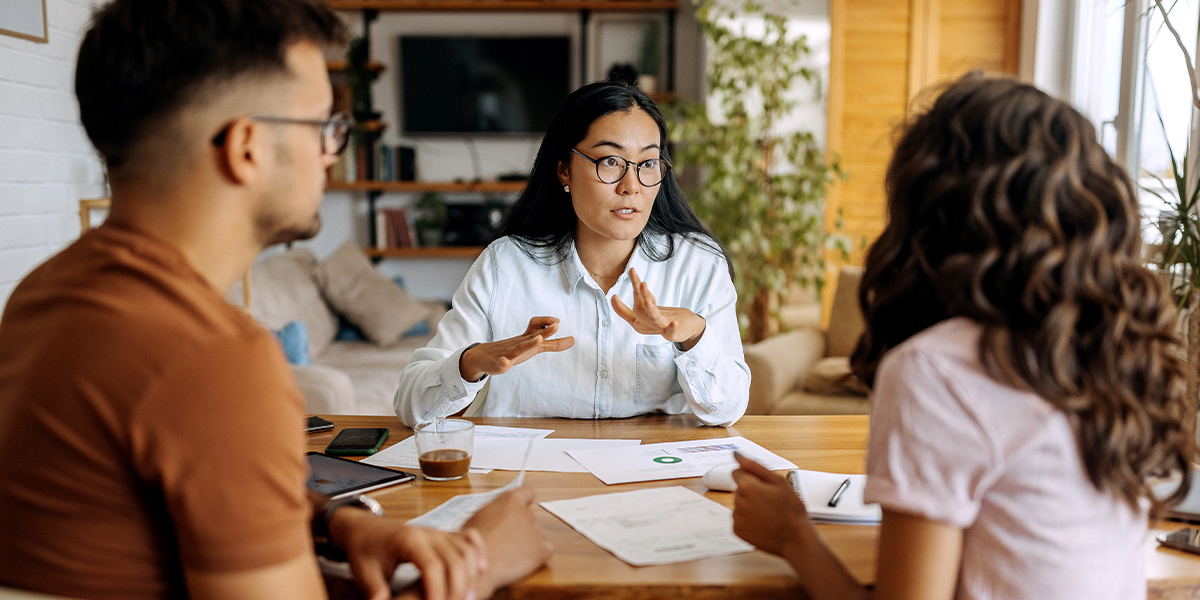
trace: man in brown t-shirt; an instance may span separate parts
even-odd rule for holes
[[[315,235],[326,168],[344,145],[346,132],[330,115],[331,93],[321,47],[341,40],[342,25],[321,0],[118,0],[98,10],[80,50],[76,87],[84,127],[108,164],[113,198],[108,221],[28,275],[8,300],[0,328],[0,585],[88,598],[321,598],[324,594],[314,556],[301,424],[304,404],[275,340],[222,297],[265,245]],[[399,562],[412,561],[422,570],[426,598],[480,598],[541,566],[549,551],[533,524],[530,491],[508,494],[481,512],[460,535],[413,529],[350,506],[316,511],[316,524],[347,554],[361,588],[372,598],[388,597],[386,578]]]

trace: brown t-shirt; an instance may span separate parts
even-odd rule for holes
[[[232,306],[190,266],[176,249],[145,235],[107,225],[94,230],[29,274],[13,293],[0,320],[0,584],[73,597],[104,598],[176,597],[186,595],[182,570],[233,571],[271,566],[312,551],[305,483],[307,470],[301,426],[304,403],[275,339],[239,309]]]

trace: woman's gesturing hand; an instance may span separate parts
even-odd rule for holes
[[[558,329],[559,319],[552,317],[534,317],[530,321],[526,332],[519,336],[489,343],[482,343],[462,353],[460,357],[460,373],[466,381],[478,381],[485,375],[498,375],[542,352],[558,352],[571,348],[574,344],[574,337],[549,339]]]
[[[661,335],[670,342],[680,343],[684,351],[690,350],[700,339],[704,332],[707,323],[702,317],[685,308],[667,307],[658,306],[647,285],[638,276],[635,269],[630,268],[630,277],[634,292],[633,307],[627,307],[615,294],[611,301],[614,311],[639,333],[646,335]]]

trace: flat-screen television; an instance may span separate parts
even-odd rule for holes
[[[565,36],[543,37],[410,36],[399,37],[402,121],[404,134],[532,134],[545,132],[555,111],[570,91],[570,38]]]

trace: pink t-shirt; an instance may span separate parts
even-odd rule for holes
[[[1070,419],[1035,394],[1019,391],[990,377],[977,355],[981,326],[965,318],[954,318],[927,329],[887,353],[880,364],[872,401],[865,499],[895,511],[948,523],[965,530],[956,599],[1144,599],[1146,585],[1141,547],[1148,527],[1145,510],[1136,512],[1110,493],[1098,491],[1087,478]]]

